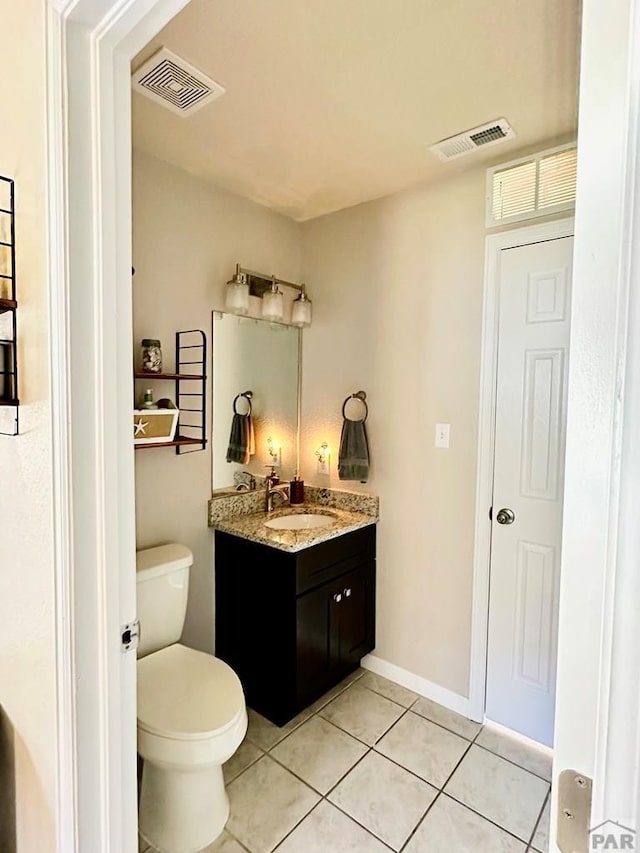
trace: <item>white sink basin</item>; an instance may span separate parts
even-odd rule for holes
[[[329,515],[309,513],[299,513],[297,514],[284,515],[265,522],[266,527],[277,530],[289,530],[294,531],[316,529],[332,524],[336,520],[335,516]]]

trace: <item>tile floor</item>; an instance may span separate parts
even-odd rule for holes
[[[243,744],[224,768],[232,810],[224,835],[205,851],[209,853],[386,853],[390,850],[406,853],[548,853],[550,760],[544,755],[483,727],[372,673],[360,670],[280,730],[251,710],[248,734]],[[141,842],[140,853],[155,853]]]

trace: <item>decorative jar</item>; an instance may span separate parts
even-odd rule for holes
[[[162,358],[161,341],[154,339],[143,339],[141,343],[142,349],[142,370],[147,373],[158,374],[162,372]]]

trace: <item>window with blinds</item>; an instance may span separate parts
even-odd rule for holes
[[[489,169],[487,173],[487,226],[491,227],[499,224],[535,218],[566,210],[572,209],[575,205],[577,152],[574,144],[541,152],[535,155]]]

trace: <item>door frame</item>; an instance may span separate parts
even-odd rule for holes
[[[126,59],[161,29],[188,0],[47,0],[47,115],[51,397],[55,546],[57,731],[57,850],[61,853],[135,853],[135,762],[120,760],[135,736],[135,708],[119,704],[125,669],[135,680],[135,665],[123,666],[118,635],[124,587],[134,584],[131,510],[133,453],[130,440],[131,335],[127,327],[131,241],[130,177],[123,166],[129,158],[130,91]],[[574,287],[568,441],[573,451],[566,467],[563,573],[561,591],[556,768],[573,767],[594,777],[594,812],[615,819],[615,801],[630,803],[626,814],[636,816],[639,790],[637,766],[640,738],[640,647],[637,614],[640,603],[638,497],[640,446],[634,438],[640,425],[640,348],[636,336],[627,336],[628,323],[640,328],[640,293],[630,285],[640,279],[639,174],[640,0],[583,0],[577,228],[574,256],[574,282],[579,268],[580,295]],[[599,542],[584,541],[584,509],[599,519]],[[593,400],[594,375],[598,392],[598,430],[584,414]],[[576,725],[575,705],[582,711]]]
[[[495,445],[499,303],[498,297],[501,268],[501,251],[574,235],[574,218],[570,217],[505,231],[487,236],[485,243],[485,259],[482,336],[481,344],[480,384],[476,494],[475,534],[473,569],[471,645],[469,712],[472,719],[483,723],[485,716],[485,706],[487,671],[489,601],[492,526],[487,515],[492,503]]]
[[[46,0],[47,199],[49,280],[49,355],[50,361],[56,633],[57,757],[56,815],[57,849],[61,853],[134,853],[138,850],[136,775],[136,653],[122,654],[121,626],[135,619],[135,501],[134,462],[130,412],[133,395],[131,279],[132,255],[131,176],[131,105],[130,60],[189,0]]]

